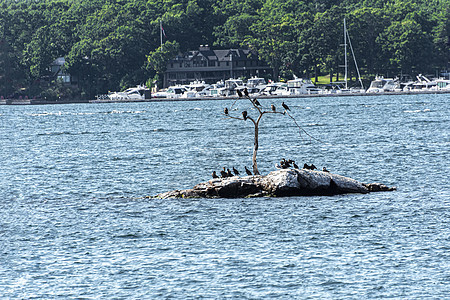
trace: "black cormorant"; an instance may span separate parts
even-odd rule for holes
[[[233,177],[233,175],[230,170],[231,169],[227,169],[227,177]]]
[[[317,169],[317,167],[313,164],[311,164],[310,169],[313,170]]]
[[[225,107],[224,110],[224,114],[227,115],[228,115],[229,112],[227,107]]]
[[[262,106],[261,105],[257,99],[255,98],[253,101],[254,104],[258,106]]]
[[[239,97],[242,97],[243,96],[241,91],[238,89],[236,91]]]
[[[323,167],[322,171],[325,172],[330,172],[325,168],[327,167]]]
[[[213,171],[212,176],[214,179],[217,178],[219,178],[216,173],[216,171]]]
[[[227,176],[227,172],[225,171],[225,167],[222,168],[224,169],[220,171],[221,175],[222,178],[226,178]]]
[[[282,103],[282,107],[286,110],[290,110],[290,109],[283,101]]]
[[[246,121],[247,119],[247,111],[243,111],[242,114],[244,120]]]
[[[294,162],[293,161],[293,166],[295,169],[299,169],[298,165]]]
[[[272,103],[271,108],[273,112],[276,112],[276,109],[274,105]]]
[[[238,170],[234,167],[233,166],[232,171],[233,171],[235,175],[239,175],[239,174]]]
[[[252,173],[245,165],[245,170],[247,174],[247,175],[251,176],[252,174]]]
[[[247,96],[248,98],[249,94],[247,88],[243,88],[245,89],[243,90],[246,97]]]

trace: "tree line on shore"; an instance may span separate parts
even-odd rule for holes
[[[197,49],[199,45],[207,44],[217,48],[243,47],[255,50],[261,59],[267,62],[274,70],[273,79],[284,78],[291,79],[293,75],[313,77],[322,74],[338,75],[343,61],[343,19],[345,19],[359,68],[364,76],[427,73],[433,74],[447,67],[450,59],[450,0],[342,0],[226,0],[94,0],[90,1],[74,0],[17,0],[0,2],[0,97],[21,93],[29,97],[68,98],[92,98],[96,95],[146,82],[150,83],[159,78],[164,70],[165,63],[174,53]],[[76,79],[77,86],[68,88],[54,79],[48,67],[58,57],[65,57],[64,69]],[[164,29],[163,42],[161,46],[161,23]]]

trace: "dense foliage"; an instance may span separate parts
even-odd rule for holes
[[[91,98],[98,94],[142,83],[154,78],[163,70],[164,61],[175,49],[181,51],[197,49],[200,44],[207,44],[217,47],[244,47],[253,49],[274,68],[275,76],[289,77],[295,75],[337,74],[343,59],[343,19],[347,19],[347,26],[360,68],[365,76],[428,73],[435,74],[437,70],[446,68],[450,58],[449,42],[450,28],[450,0],[345,0],[341,1],[331,0],[155,0],[42,0],[0,1],[0,95],[6,96],[16,93],[25,93],[31,98],[56,85],[48,66],[58,57],[65,57],[67,71],[77,79],[78,93],[81,97]],[[160,24],[162,20],[165,34],[162,47],[160,40]]]

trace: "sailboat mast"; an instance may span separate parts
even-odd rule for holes
[[[355,65],[356,70],[358,75],[359,83],[360,81],[361,89],[365,90],[364,89],[364,88],[360,73],[357,63],[356,59],[352,45],[350,37],[347,30],[347,32],[346,32],[349,43],[349,44],[351,51],[352,55]]]
[[[160,20],[160,39],[161,47],[162,49],[163,41],[163,33],[162,20]]]
[[[348,89],[348,82],[347,78],[348,70],[347,53],[347,40],[346,25],[346,21],[344,17],[344,50],[345,68],[345,78],[344,76],[345,84],[345,89]]]

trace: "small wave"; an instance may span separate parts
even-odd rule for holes
[[[142,236],[138,234],[133,234],[129,233],[131,234],[126,234],[118,235],[114,236],[114,238],[127,239],[134,239],[141,238]]]
[[[57,116],[61,116],[62,114],[62,112],[60,111],[58,112],[49,112],[35,113],[27,114],[30,116],[34,116],[32,117],[39,116],[50,116],[54,115]]]
[[[125,111],[117,110],[113,110],[109,112],[104,112],[104,114],[137,114],[146,113],[146,111]]]
[[[405,110],[404,113],[416,113],[427,112],[431,112],[431,109],[424,109],[422,110]]]
[[[69,135],[73,134],[73,133],[65,131],[61,132],[52,132],[38,133],[37,136],[54,136],[65,135]]]
[[[71,115],[94,115],[99,113],[93,112],[84,112],[82,113],[74,113]]]
[[[328,280],[320,284],[320,285],[324,286],[337,285],[343,285],[347,284],[345,282],[337,281],[338,280],[334,280],[330,279],[332,280]]]

